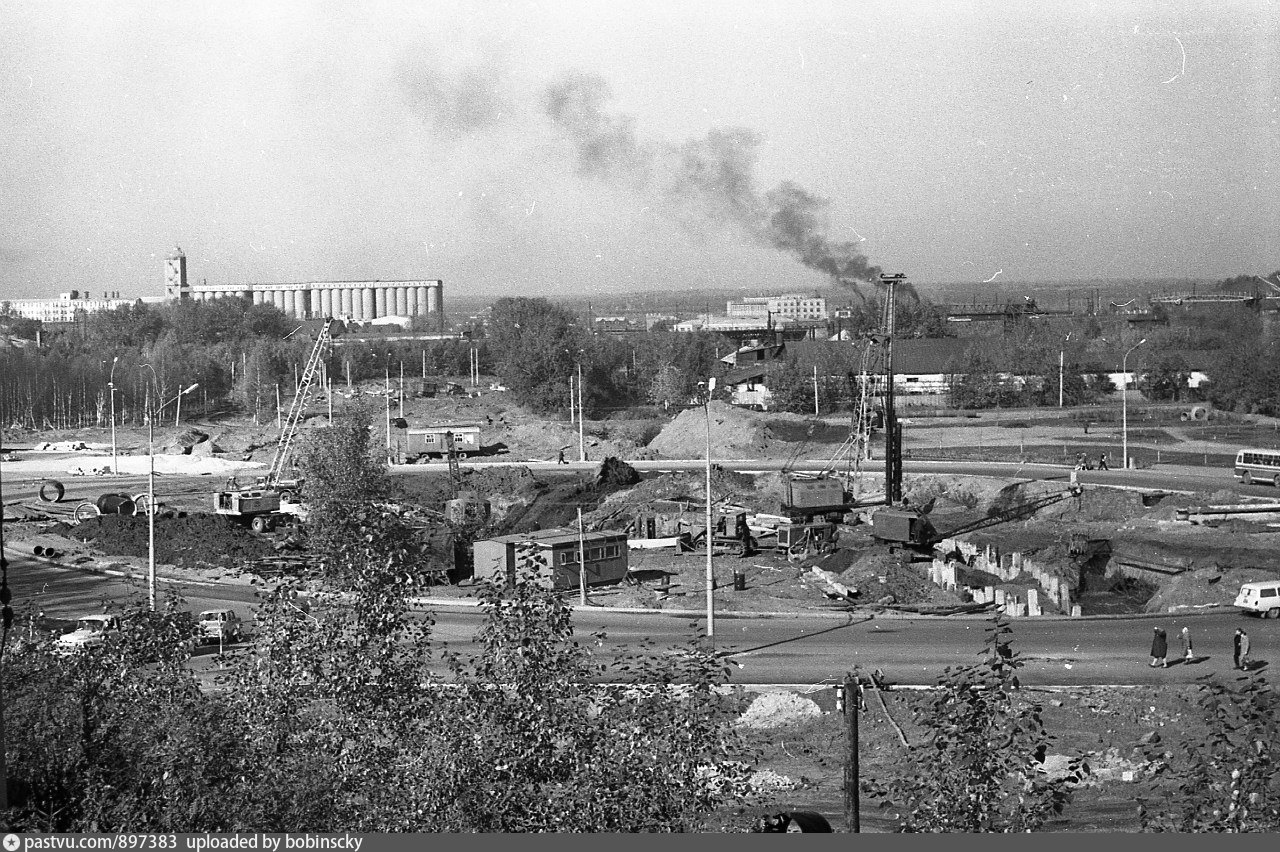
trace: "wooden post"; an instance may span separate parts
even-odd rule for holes
[[[848,673],[844,682],[844,708],[847,719],[848,744],[848,757],[846,762],[844,782],[845,794],[846,823],[852,833],[860,833],[859,754],[859,738],[858,715],[860,711],[857,683],[853,673]]]
[[[579,553],[579,579],[580,605],[586,606],[585,554],[584,531],[581,506],[577,508],[578,521]]]

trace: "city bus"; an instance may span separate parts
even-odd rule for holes
[[[1242,449],[1237,454],[1234,466],[1234,476],[1244,484],[1261,483],[1270,483],[1280,487],[1280,450],[1270,449]]]

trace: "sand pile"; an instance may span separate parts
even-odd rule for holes
[[[814,701],[790,692],[762,693],[754,700],[735,724],[739,727],[759,730],[780,728],[810,720],[822,716],[822,711]]]
[[[649,449],[666,458],[706,458],[707,433],[709,420],[712,458],[744,458],[765,457],[770,443],[768,430],[763,419],[753,413],[719,401],[711,401],[705,414],[701,407],[691,408],[682,412],[650,442]]]

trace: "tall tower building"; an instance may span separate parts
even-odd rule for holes
[[[176,247],[165,259],[165,297],[166,301],[191,298],[191,290],[187,277],[186,258],[180,248]]]

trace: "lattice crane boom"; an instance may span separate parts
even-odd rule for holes
[[[283,426],[272,465],[263,481],[266,487],[276,487],[285,472],[298,426],[306,411],[313,382],[320,370],[323,355],[332,340],[330,329],[334,319],[330,317],[325,320],[310,353],[303,371],[287,417]]]

